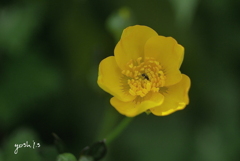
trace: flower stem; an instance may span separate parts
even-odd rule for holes
[[[133,117],[125,117],[119,124],[106,138],[106,143],[109,144],[123,132],[123,131],[129,124],[133,119]]]

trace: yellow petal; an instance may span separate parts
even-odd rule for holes
[[[145,98],[141,98],[144,99],[140,102],[133,102],[137,100],[127,102],[123,102],[118,99],[115,97],[111,98],[110,103],[111,101],[112,106],[120,113],[129,117],[133,117],[144,112],[149,109],[157,106],[161,105],[164,99],[163,95],[159,93],[149,93]]]
[[[165,72],[166,79],[165,80],[165,86],[170,86],[175,84],[181,81],[182,77],[182,75],[179,69],[172,67],[166,67],[168,68],[164,68]]]
[[[118,66],[122,69],[124,69],[126,64],[131,60],[133,59],[137,59],[139,57],[143,57],[144,55],[144,47],[147,40],[152,37],[158,35],[154,30],[146,26],[143,26],[138,25],[134,26],[131,26],[125,29],[124,30],[121,37],[120,41],[117,44],[115,48],[114,53]]]
[[[162,65],[166,75],[166,81],[165,85],[168,86],[178,83],[181,79],[181,73],[179,69],[182,63],[184,55],[184,48],[180,45],[178,44],[176,40],[171,37],[158,36],[154,36],[149,39],[146,43],[145,48],[145,53],[144,53],[146,57],[152,57],[156,59]]]
[[[164,102],[159,106],[150,109],[153,114],[159,116],[163,116],[168,115],[178,110],[181,110],[185,108],[185,107],[189,102],[188,93],[190,86],[190,81],[189,77],[183,74],[182,79],[180,82],[172,86],[169,86],[165,94],[164,95]]]
[[[179,58],[178,62],[180,63],[178,63],[179,69],[182,64],[184,57],[184,52],[185,50],[183,46],[179,44],[176,44],[174,47],[174,51],[172,52],[176,53],[177,57]]]
[[[130,101],[134,99],[135,97],[129,94],[122,89],[122,85],[121,78],[122,75],[120,70],[116,63],[114,56],[110,56],[101,61],[101,62],[99,66],[98,84],[102,89],[109,93],[117,98],[122,101]]]

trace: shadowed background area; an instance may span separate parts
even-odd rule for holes
[[[99,62],[104,58],[111,55],[123,29],[128,26],[137,24],[149,26],[161,35],[174,37],[179,43],[185,47],[185,58],[180,70],[191,78],[192,84],[190,91],[190,104],[183,110],[164,117],[142,114],[136,117],[126,130],[109,146],[107,155],[102,161],[120,161],[126,160],[137,161],[155,160],[168,161],[238,161],[240,157],[240,126],[239,93],[240,30],[239,8],[240,2],[233,0],[223,0],[219,1],[209,0],[148,0],[121,0],[117,1],[105,0],[51,0],[34,0],[1,0],[0,5],[0,161],[26,160],[39,161],[54,161],[59,152],[71,152],[78,158],[82,149],[86,146],[104,138],[117,124],[123,117],[108,103],[111,96],[100,89],[96,83]],[[14,154],[15,145],[27,142],[32,145],[34,141],[41,144],[39,149],[25,148],[19,149],[18,154]],[[64,145],[59,149],[54,143],[53,133],[60,137]]]

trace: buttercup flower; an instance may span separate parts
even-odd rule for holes
[[[189,77],[181,73],[179,69],[182,63],[184,55],[184,49],[176,40],[171,37],[160,36],[152,29],[146,26],[137,25],[135,26],[127,27],[123,32],[120,40],[117,44],[114,51],[114,56],[110,56],[101,61],[99,66],[98,85],[104,90],[112,95],[110,102],[115,109],[120,113],[129,117],[133,117],[144,112],[150,112],[158,116],[168,115],[178,110],[182,110],[189,102],[188,93],[190,86],[190,81]]]

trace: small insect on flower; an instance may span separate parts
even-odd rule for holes
[[[149,77],[144,73],[141,74],[143,78],[148,80],[149,82]]]
[[[190,80],[188,76],[181,73],[180,69],[184,56],[184,47],[177,42],[174,38],[170,37],[160,36],[152,29],[146,26],[137,25],[135,26],[131,26],[124,29],[121,37],[114,50],[114,56],[110,56],[101,61],[99,68],[98,79],[97,81],[99,86],[104,90],[113,96],[110,101],[111,105],[120,113],[129,117],[133,117],[144,112],[150,112],[158,116],[163,116],[168,115],[178,110],[184,109],[189,102],[188,93],[190,86]]]

